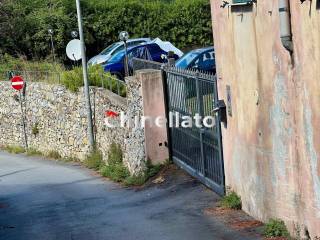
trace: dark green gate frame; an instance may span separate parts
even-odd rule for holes
[[[214,108],[219,105],[216,76],[210,74],[174,68],[163,68],[164,85],[166,96],[167,118],[171,111],[174,122],[177,120],[175,114],[179,113],[179,120],[182,121],[182,116],[194,117],[198,113],[202,118],[206,116],[214,116],[216,124],[214,128],[205,128],[207,127],[198,128],[195,126],[188,128],[174,127],[168,128],[170,155],[174,162],[193,176],[197,178],[206,185],[211,188],[220,195],[225,195],[224,169],[220,121],[221,121],[220,111],[214,112]]]

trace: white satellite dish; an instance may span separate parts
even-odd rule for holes
[[[66,53],[69,59],[75,61],[77,61],[81,59],[82,58],[81,49],[81,44],[80,40],[76,39],[72,40],[67,44],[66,50]]]

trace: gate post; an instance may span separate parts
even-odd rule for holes
[[[169,108],[169,103],[170,101],[168,92],[167,75],[166,71],[165,70],[165,65],[162,65],[161,68],[162,81],[164,97],[165,112],[165,116],[167,120],[166,129],[167,127],[167,137],[168,135],[167,142],[167,146],[169,154],[169,160],[172,161],[172,145],[171,132],[169,122],[169,113],[170,115]]]

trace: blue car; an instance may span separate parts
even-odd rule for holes
[[[113,55],[122,50],[124,50],[124,43],[122,42],[118,42],[109,46],[96,56],[92,58],[88,61],[88,65],[102,64],[102,65],[107,63],[107,62]],[[139,38],[135,39],[129,39],[127,42],[128,46],[131,47],[136,46],[140,44],[149,42],[152,40],[149,38]]]
[[[168,55],[168,52],[167,52],[162,49],[156,43],[152,43],[148,44],[144,44],[128,48],[128,52],[129,68],[131,67],[132,58],[138,58],[157,62],[162,63],[164,63],[167,59],[163,57]],[[103,64],[104,70],[105,72],[109,72],[113,75],[114,75],[120,79],[124,79],[125,73],[125,64],[124,66],[125,58],[125,50],[122,50],[111,57],[108,62],[104,65]],[[174,58],[176,59],[180,58],[176,55],[174,55]],[[131,70],[133,69],[128,69]]]
[[[176,67],[184,69],[199,70],[215,74],[216,72],[215,57],[214,48],[212,47],[208,47],[206,48],[196,49],[189,52],[180,58],[176,63]]]

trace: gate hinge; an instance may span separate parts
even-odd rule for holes
[[[227,123],[227,120],[226,105],[224,101],[225,100],[218,100],[218,102],[214,102],[214,104],[212,112],[215,114],[219,114],[219,118],[221,122],[225,124],[226,127]]]

